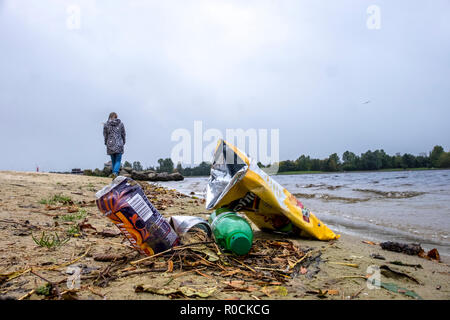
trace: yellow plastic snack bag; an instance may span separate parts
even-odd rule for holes
[[[269,230],[283,232],[294,232],[302,236],[307,236],[322,240],[332,240],[340,237],[326,226],[299,201],[295,197],[263,171],[241,151],[234,146],[223,140],[219,140],[215,152],[206,194],[206,208],[210,210],[225,207],[233,211],[245,213],[250,220],[261,230]]]

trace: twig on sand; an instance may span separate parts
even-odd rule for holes
[[[350,297],[350,299],[353,299],[357,297],[366,287],[366,285],[363,286],[359,289],[361,290],[359,290]]]
[[[257,273],[255,272],[258,272],[254,269],[248,266],[242,262],[232,257],[231,257],[233,260],[239,263],[253,272]]]
[[[340,262],[329,262],[327,263],[333,264],[346,266],[355,268],[359,268],[359,265],[357,264],[348,263]]]
[[[87,255],[91,248],[90,245],[87,250],[84,253],[84,254],[69,262],[54,266],[50,267],[42,268],[36,268],[36,270],[54,270],[68,266],[78,261]]]
[[[196,268],[195,272],[200,275],[207,278],[214,278],[211,276],[203,273],[197,269]]]
[[[40,229],[39,227],[26,223],[11,220],[1,219],[0,218],[0,222],[14,224],[19,225],[26,228],[31,229]]]
[[[207,241],[209,242],[204,242],[192,243],[180,246],[177,246],[161,252],[135,261],[130,262],[131,265],[134,265],[153,258],[164,255],[164,254],[173,252],[179,250],[185,249],[191,247],[189,246],[202,245],[213,243],[213,241]]]
[[[95,291],[92,287],[88,286],[87,289],[94,294],[101,297],[101,298],[105,298],[105,295],[99,292]]]
[[[343,278],[341,279],[350,278],[358,278],[367,279],[367,278],[366,276],[354,275],[352,276],[343,276],[338,278],[338,279]]]
[[[48,267],[35,267],[27,268],[7,274],[2,274],[3,276],[7,276],[8,278],[6,282],[16,278],[30,272],[33,272],[33,270],[48,270],[50,271],[65,267],[74,263],[86,256],[90,249],[90,247],[88,247],[88,248],[84,254],[77,258],[67,263],[62,263],[64,264]]]
[[[302,262],[305,259],[313,253],[320,252],[325,250],[329,247],[335,244],[334,240],[333,242],[329,243],[327,247],[323,248],[319,248],[306,252],[304,256],[295,262],[290,268],[291,269],[295,268],[295,266]]]
[[[32,290],[23,296],[19,298],[18,299],[18,300],[22,300],[26,299],[32,295],[32,294],[37,290],[33,289]]]

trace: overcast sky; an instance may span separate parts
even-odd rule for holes
[[[308,0],[264,0],[216,1],[212,0],[124,1],[0,0],[0,132],[2,139],[0,170],[35,170],[36,164],[44,171],[102,167],[109,160],[103,143],[102,126],[111,110],[117,112],[126,127],[128,139],[123,160],[139,160],[146,166],[157,164],[157,159],[170,156],[174,143],[170,134],[179,127],[193,131],[194,120],[202,120],[204,129],[280,129],[280,159],[296,159],[301,153],[323,158],[335,152],[340,155],[347,150],[359,153],[380,148],[391,154],[429,152],[436,143],[450,149],[450,1]],[[380,10],[379,29],[369,29],[367,8],[375,4]],[[79,23],[72,9],[80,8]]]

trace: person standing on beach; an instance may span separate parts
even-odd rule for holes
[[[109,116],[108,120],[104,125],[103,132],[104,138],[104,142],[107,148],[107,154],[111,156],[112,166],[112,174],[110,177],[114,178],[118,176],[121,164],[122,155],[124,151],[124,147],[126,140],[126,136],[124,124],[120,120],[115,112],[111,112]]]

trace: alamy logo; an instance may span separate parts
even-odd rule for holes
[[[193,135],[189,129],[179,128],[173,131],[171,135],[171,141],[178,143],[172,148],[171,155],[171,159],[174,163],[193,164],[197,165],[203,162],[211,162],[217,143],[220,139],[224,139],[229,143],[234,145],[243,152],[247,153],[252,159],[263,164],[267,165],[263,170],[269,174],[274,174],[278,172],[279,164],[279,129],[270,129],[270,145],[269,142],[269,129],[256,129],[252,128],[245,130],[240,128],[236,129],[226,129],[224,134],[219,129],[211,128],[204,130],[202,121],[194,121]]]
[[[375,5],[372,5],[367,8],[366,13],[369,15],[366,22],[366,25],[369,30],[377,30],[381,29],[381,10],[379,6]]]
[[[381,283],[381,274],[379,266],[375,265],[370,265],[369,267],[368,265],[366,272],[368,276],[366,283],[368,289],[380,289]]]
[[[79,6],[77,5],[71,5],[67,7],[66,11],[68,15],[67,19],[66,20],[66,25],[69,30],[77,30],[81,28],[81,10]]]
[[[78,289],[80,288],[81,271],[80,267],[79,267],[75,265],[72,265],[67,267],[66,273],[70,275],[68,278],[66,283],[69,290]]]
[[[248,192],[243,198],[239,199],[238,204],[237,202],[236,206],[232,207],[232,210],[236,212],[241,211],[242,209],[247,207],[255,200],[256,196],[256,195],[250,192]]]

